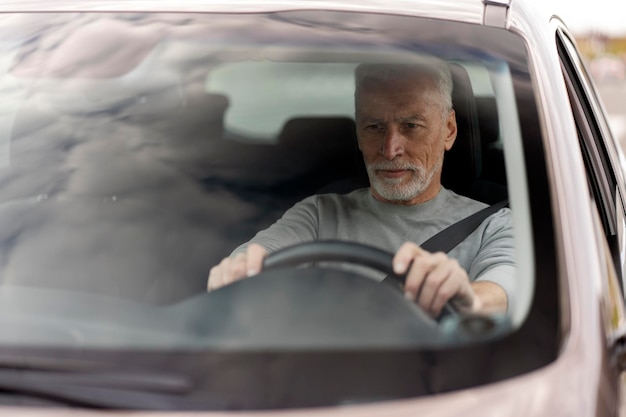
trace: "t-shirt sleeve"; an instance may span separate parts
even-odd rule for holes
[[[516,272],[514,252],[514,238],[513,233],[512,218],[510,209],[502,209],[489,218],[483,231],[480,250],[472,262],[468,272],[471,279],[477,281],[488,281],[493,282],[501,286],[505,291],[508,297],[509,311],[514,302],[514,296],[516,288]]]
[[[318,236],[319,217],[318,196],[311,196],[297,203],[291,208],[285,212],[281,218],[268,228],[259,232],[248,242],[241,245],[232,252],[231,256],[244,250],[251,243],[255,243],[262,246],[270,253],[295,244],[316,240]]]
[[[514,266],[510,265],[498,265],[491,268],[477,278],[476,281],[487,281],[496,283],[503,288],[507,296],[507,310],[511,312],[515,302],[516,286],[516,270]]]

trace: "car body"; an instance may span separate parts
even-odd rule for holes
[[[120,415],[167,415],[190,409],[201,415],[326,415],[607,416],[621,413],[624,353],[624,282],[626,271],[626,161],[607,124],[605,113],[573,39],[563,22],[529,1],[508,0],[180,1],[23,1],[0,4],[3,107],[0,122],[0,237],[3,247],[0,304],[1,415],[53,415],[60,412],[94,414],[102,407]],[[352,73],[357,62],[409,61],[418,53],[437,55],[455,68],[455,108],[462,138],[444,163],[444,185],[490,204],[508,197],[514,221],[518,281],[515,303],[504,317],[455,317],[434,328],[395,293],[347,272],[314,268],[279,270],[205,294],[208,269],[302,198],[338,185],[362,168],[354,147]],[[377,302],[384,314],[368,307]]]

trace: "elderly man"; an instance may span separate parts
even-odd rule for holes
[[[514,288],[515,273],[510,211],[503,209],[489,217],[475,231],[448,254],[427,252],[418,245],[448,226],[484,208],[484,204],[456,194],[442,187],[441,176],[444,154],[455,142],[457,131],[455,115],[451,102],[452,78],[446,64],[433,58],[425,58],[423,63],[415,64],[361,64],[356,71],[355,107],[358,143],[366,164],[370,186],[345,195],[331,194],[316,195],[305,199],[290,209],[273,225],[256,236],[211,270],[207,289],[212,290],[260,272],[264,256],[289,245],[320,239],[338,239],[366,243],[395,252],[392,269],[398,274],[406,274],[405,295],[435,317],[449,300],[461,311],[481,313],[506,311]]]

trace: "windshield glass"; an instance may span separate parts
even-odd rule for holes
[[[537,268],[525,154],[529,142],[540,138],[529,69],[523,42],[511,33],[491,28],[397,16],[328,12],[293,12],[264,14],[19,14],[2,16],[0,43],[0,250],[0,348],[83,349],[109,357],[135,351],[188,355],[219,351],[239,366],[237,353],[248,360],[259,352],[287,358],[292,369],[298,369],[299,354],[354,353],[346,366],[360,367],[357,353],[406,359],[407,352],[461,352],[466,349],[491,349],[512,361],[516,334],[532,316]],[[475,314],[454,297],[438,315],[425,310],[403,290],[403,274],[396,276],[390,262],[405,240],[459,262],[467,280],[500,285],[505,307]],[[392,75],[431,62],[449,76],[451,103],[441,111],[430,105],[414,113],[393,110],[399,96],[388,103],[380,100],[393,86]],[[251,238],[271,253],[312,240],[320,244],[268,260],[260,275],[246,279],[208,278],[225,258],[245,250]],[[456,385],[430,386],[398,393],[393,385],[361,395],[320,394],[314,405],[397,397],[455,389]],[[504,202],[455,241],[447,236],[429,246],[424,243],[439,232],[490,205]],[[407,175],[422,176],[429,178],[416,195],[431,195],[409,214],[415,198],[391,190]],[[441,162],[417,152],[433,137],[444,140]],[[530,370],[553,358],[549,348],[533,362],[509,371],[513,374]],[[238,407],[267,407],[291,403],[261,404],[258,399],[240,403]],[[549,319],[545,333],[551,347],[556,336]],[[412,158],[417,165],[395,165],[394,161]],[[383,81],[375,74],[382,68],[389,73]],[[433,117],[444,121],[434,128],[429,123]],[[464,386],[480,383],[469,377]]]

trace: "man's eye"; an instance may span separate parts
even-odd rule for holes
[[[368,124],[370,125],[366,125],[366,130],[377,131],[379,131],[383,129],[383,126],[379,124]]]
[[[415,123],[405,123],[405,126],[409,129],[415,129],[419,127],[419,125]]]

